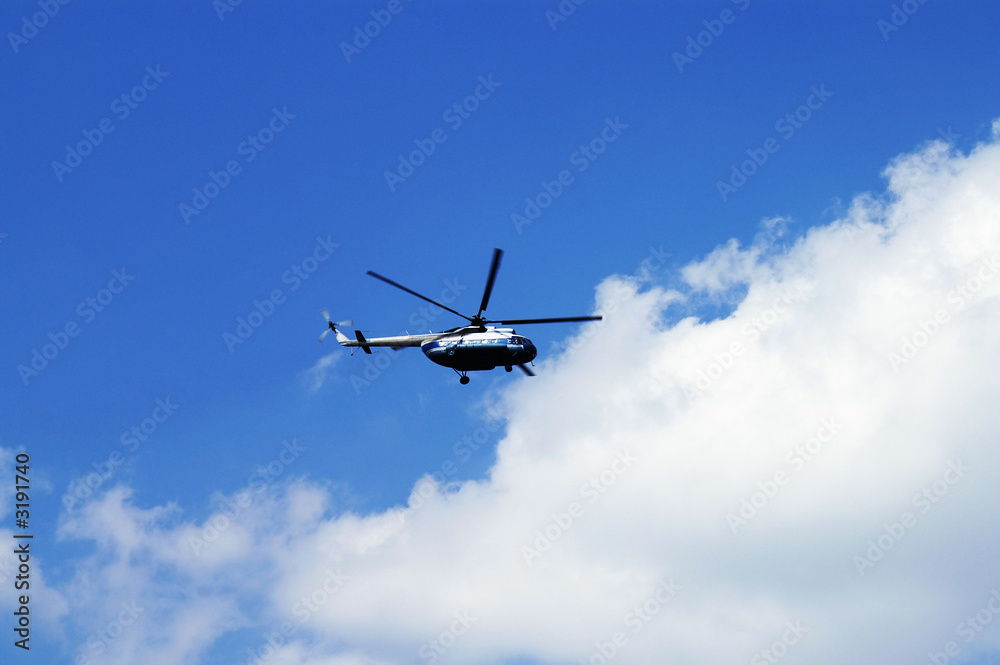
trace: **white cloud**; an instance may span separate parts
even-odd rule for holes
[[[666,314],[684,304],[677,292],[639,290],[634,280],[610,277],[596,291],[605,321],[588,325],[534,379],[517,382],[500,397],[508,426],[488,478],[412,495],[409,509],[324,518],[328,490],[300,482],[271,489],[219,536],[217,554],[193,556],[185,541],[208,526],[184,523],[168,508],[137,510],[125,491],[113,490],[64,525],[63,535],[96,540],[102,548],[77,577],[70,603],[91,608],[99,591],[112,605],[131,594],[172,620],[157,629],[143,628],[118,662],[167,662],[157,653],[192,660],[219,636],[242,625],[296,628],[268,663],[481,662],[526,655],[542,660],[598,662],[613,649],[620,662],[744,663],[778,642],[798,663],[916,662],[954,640],[963,653],[1000,648],[997,631],[976,633],[970,643],[955,633],[957,624],[984,607],[1000,581],[998,517],[993,479],[1000,470],[1000,414],[995,405],[1000,385],[1000,145],[992,142],[964,155],[934,143],[889,165],[886,197],[859,196],[841,221],[813,229],[787,249],[773,246],[774,226],[746,250],[731,242],[681,272],[692,288],[713,292],[744,284],[748,293],[729,318],[704,323],[690,317],[668,327]],[[190,589],[206,589],[202,606]]]
[[[767,256],[780,250],[777,241],[785,234],[788,222],[784,217],[772,217],[762,221],[760,230],[747,250],[741,250],[737,240],[731,239],[724,245],[717,248],[702,260],[693,262],[682,268],[680,272],[683,279],[693,290],[716,294],[766,278],[766,266],[762,264]]]
[[[312,393],[318,392],[324,384],[328,377],[329,373],[343,354],[335,352],[321,358],[310,368],[303,373],[303,376],[308,390]]]

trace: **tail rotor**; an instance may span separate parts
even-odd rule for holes
[[[337,326],[344,327],[353,325],[353,320],[348,320],[335,322],[331,320],[328,310],[324,308],[320,310],[327,323],[327,328],[318,338],[318,340],[321,344],[330,331],[337,332]]]

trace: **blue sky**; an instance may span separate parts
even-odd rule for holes
[[[369,357],[314,340],[323,328],[322,307],[373,336],[413,331],[424,303],[365,275],[369,268],[434,297],[458,285],[456,310],[475,313],[494,246],[506,251],[488,312],[494,318],[585,315],[598,308],[597,286],[613,275],[639,277],[639,293],[680,293],[688,300],[636,321],[670,327],[691,314],[707,320],[732,313],[760,276],[725,272],[744,259],[781,256],[815,230],[849,217],[853,200],[866,192],[888,205],[909,189],[887,193],[884,170],[896,158],[941,139],[960,155],[989,140],[1000,106],[995,41],[1000,10],[995,3],[894,3],[623,2],[242,2],[72,3],[4,2],[2,8],[0,170],[3,364],[0,448],[31,454],[33,545],[48,595],[38,598],[31,656],[5,642],[4,662],[66,662],[85,654],[94,626],[98,589],[84,579],[120,550],[77,526],[84,507],[122,500],[139,512],[174,505],[163,529],[204,524],[227,498],[260,483],[278,506],[305,485],[324,497],[313,528],[336,524],[342,515],[377,516],[405,505],[421,475],[437,471],[468,488],[489,486],[500,441],[517,439],[520,408],[543,414],[575,402],[542,377],[475,372],[468,387],[414,349]],[[575,385],[601,395],[633,366],[607,362],[642,339],[628,328],[594,346],[563,352],[579,325],[521,328],[539,347],[539,374],[565,366],[592,368]],[[267,602],[278,588],[234,601],[233,624],[181,650],[191,662],[231,663],[278,617]],[[425,662],[405,635],[351,637],[312,627],[300,663],[347,653],[365,662]],[[494,662],[576,662],[554,643],[550,650],[527,644],[473,653]],[[571,179],[530,224],[517,223],[526,206],[567,170]],[[94,493],[67,510],[74,483],[109,464],[115,469]],[[430,140],[435,149],[400,182],[388,183],[386,173]],[[269,315],[243,344],[225,342],[259,305]],[[344,48],[370,21],[392,19],[346,58]],[[34,374],[26,370],[50,342],[65,346]],[[702,261],[733,238],[747,253]],[[728,288],[699,287],[697,276],[715,270]],[[192,579],[167,566],[156,571],[183,589]],[[442,312],[424,327],[447,329],[460,321]],[[478,448],[458,456],[454,444],[478,433]],[[775,218],[781,238],[761,232],[763,220]],[[135,632],[137,655],[157,640]],[[146,423],[148,438],[137,443],[127,432]],[[439,518],[453,526],[473,517],[458,513]],[[200,597],[228,598],[207,582]],[[576,7],[564,20],[553,20],[560,7]],[[741,166],[752,175],[729,180]]]

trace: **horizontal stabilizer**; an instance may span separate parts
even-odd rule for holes
[[[370,354],[372,353],[366,339],[365,338],[360,330],[355,330],[356,337],[359,344],[363,349],[365,353]]]

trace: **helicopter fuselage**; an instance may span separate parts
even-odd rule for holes
[[[498,366],[511,367],[530,362],[537,356],[537,350],[528,338],[516,334],[514,330],[491,329],[484,332],[476,332],[451,335],[423,342],[421,348],[425,355],[432,361],[440,365],[462,372],[468,371],[491,370]]]

